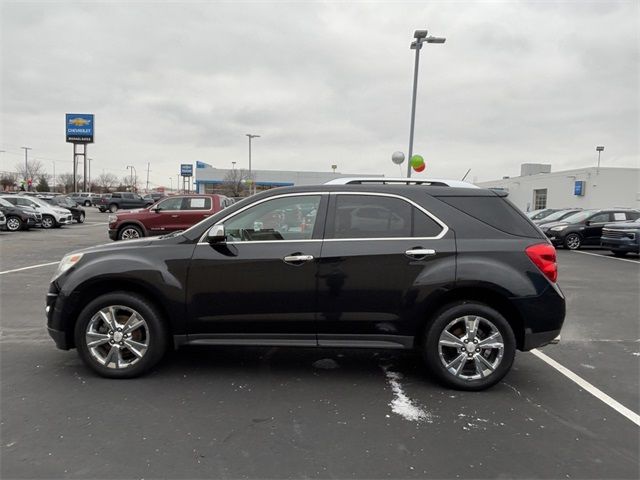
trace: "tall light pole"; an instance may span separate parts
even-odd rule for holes
[[[173,190],[173,186],[172,181],[173,181],[173,177],[169,177],[170,183],[170,191],[172,194]]]
[[[136,190],[135,185],[136,187],[137,181],[137,172],[134,166],[130,165],[131,166],[127,166],[127,169],[131,169],[130,176],[131,174],[131,183],[133,191],[135,192]],[[135,174],[135,184],[134,181],[134,172]]]
[[[252,139],[255,138],[259,138],[260,136],[261,135],[247,134],[246,135],[249,140],[249,176],[254,186],[254,192],[255,194],[256,188],[255,182],[252,177],[251,179],[252,170],[252,166],[251,162],[252,156]]]
[[[596,150],[598,153],[598,161],[597,166],[599,170],[600,164],[600,162],[601,152],[604,151],[604,146],[596,146]]]
[[[25,183],[27,183],[29,174],[28,167],[28,151],[32,149],[33,148],[27,147],[21,147],[25,152]],[[27,188],[28,190],[28,186],[27,184]]]
[[[446,39],[443,37],[439,37],[427,36],[428,32],[427,30],[416,30],[414,33],[415,40],[411,43],[410,48],[416,50],[415,57],[413,89],[412,102],[411,117],[410,134],[408,156],[407,177],[411,177],[411,160],[413,153],[414,128],[415,122],[415,115],[417,91],[417,85],[419,66],[419,56],[423,43],[435,43],[440,44],[445,43]]]
[[[87,157],[88,167],[87,172],[85,172],[85,181],[89,188],[89,191],[91,191],[91,163],[93,159],[94,158],[91,158]]]
[[[55,160],[52,160],[53,168],[53,189],[52,191],[56,192],[56,179],[55,164]]]

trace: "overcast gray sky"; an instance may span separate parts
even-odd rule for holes
[[[1,1],[2,122],[0,170],[10,169],[23,158],[22,145],[33,147],[30,154],[58,173],[71,171],[72,145],[64,143],[64,113],[95,113],[96,143],[89,146],[94,176],[104,170],[123,176],[127,165],[134,164],[140,176],[150,161],[152,184],[168,185],[182,162],[204,161],[220,168],[247,167],[247,132],[263,136],[254,141],[253,168],[329,171],[332,163],[342,172],[400,174],[389,158],[395,149],[407,153],[413,61],[409,45],[414,29],[427,28],[431,34],[448,37],[445,45],[428,45],[422,50],[414,150],[427,160],[426,176],[460,178],[469,167],[477,181],[518,174],[520,162],[546,162],[556,170],[596,164],[595,144],[605,144],[604,166],[639,166],[639,1],[369,2],[135,2]]]

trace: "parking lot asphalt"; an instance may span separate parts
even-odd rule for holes
[[[72,249],[107,242],[106,215],[90,210],[86,223],[48,231],[0,232],[0,452],[0,478],[525,478],[639,478],[639,426],[534,355],[519,352],[511,373],[493,389],[475,394],[443,389],[428,376],[416,354],[403,352],[320,349],[189,347],[175,352],[149,375],[135,380],[108,380],[95,376],[82,365],[75,351],[58,351],[45,332],[44,297],[57,260]],[[540,350],[636,414],[640,411],[640,346],[639,315],[640,267],[632,257],[623,262],[596,249],[583,252],[559,251],[560,285],[566,295],[568,312],[561,343]]]

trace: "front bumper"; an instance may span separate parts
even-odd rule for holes
[[[630,252],[640,252],[640,245],[637,235],[634,239],[628,238],[615,238],[601,237],[601,244],[603,247],[615,250]]]
[[[71,213],[59,216],[56,217],[56,221],[61,225],[70,224],[72,223],[72,218],[73,218]]]
[[[117,240],[118,232],[118,230],[109,228],[108,233],[110,239],[113,240]]]

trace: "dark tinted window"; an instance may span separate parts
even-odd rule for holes
[[[121,194],[118,193],[114,193],[113,195],[112,193],[110,198],[121,198]]]
[[[485,197],[443,197],[438,197],[438,199],[475,218],[482,222],[506,233],[519,236],[532,237],[540,237],[541,235],[537,228],[507,200],[504,198],[495,196]]]
[[[435,221],[404,200],[389,197],[361,195],[337,195],[334,216],[333,233],[330,238],[384,238],[407,237],[432,237],[438,235],[442,229]]]
[[[639,218],[640,218],[640,212],[631,211],[627,211],[629,212],[626,212],[627,219],[631,220],[635,220]]]
[[[125,193],[121,195],[124,197],[123,198],[127,199],[131,199],[135,198],[134,194],[130,193]]]

